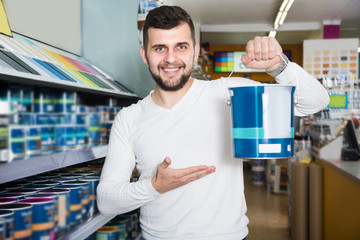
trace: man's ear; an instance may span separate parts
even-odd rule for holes
[[[147,66],[148,64],[146,56],[146,51],[144,47],[142,45],[140,51],[140,53],[143,61]]]
[[[200,51],[200,47],[198,43],[195,43],[195,50],[194,48],[195,52],[194,57],[194,62],[197,62],[198,60],[199,55]]]

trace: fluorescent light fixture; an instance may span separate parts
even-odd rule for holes
[[[281,18],[279,22],[279,25],[282,25],[283,24],[285,19],[287,15],[287,12],[283,12],[281,16]]]
[[[274,39],[276,35],[276,31],[270,31],[269,33],[269,37],[274,37]]]
[[[357,51],[360,52],[360,46]]]
[[[289,1],[290,0],[284,0],[279,10],[280,11],[282,12],[285,8],[285,7]]]
[[[274,26],[278,25],[277,26],[281,25],[279,24],[282,14],[282,13],[280,10],[277,15],[275,20],[274,25]]]
[[[288,4],[286,6],[285,10],[286,12],[289,11],[289,10],[292,5],[294,1],[295,0],[290,0]]]

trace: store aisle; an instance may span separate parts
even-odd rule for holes
[[[287,232],[287,194],[275,194],[268,192],[265,185],[261,186],[254,185],[252,182],[252,176],[251,169],[244,165],[245,196],[246,198],[248,210],[247,215],[250,221],[249,226],[248,224],[249,230],[248,240],[289,240],[290,238]]]

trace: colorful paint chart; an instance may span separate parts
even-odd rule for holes
[[[214,52],[214,72],[223,73],[229,72],[227,73],[229,73],[233,71],[236,72],[264,72],[264,70],[258,70],[247,68],[241,61],[242,56],[247,52],[243,51],[235,51],[233,52]]]
[[[304,41],[304,56],[303,65],[304,69],[317,78],[330,77],[338,77],[342,76],[351,77],[357,80],[358,72],[358,54],[357,50],[359,43],[359,39],[341,39],[307,40]]]
[[[25,38],[16,39],[0,35],[0,68],[11,69],[22,72],[44,76],[61,80],[73,82],[92,87],[114,90],[115,89],[108,83],[110,78],[93,66],[80,60],[60,54],[50,50],[38,47],[37,45],[30,40]]]

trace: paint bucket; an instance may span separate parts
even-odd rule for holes
[[[0,205],[15,203],[19,200],[16,198],[0,197]]]
[[[31,204],[17,203],[12,204],[0,205],[0,209],[5,210],[12,210],[14,213],[14,227],[13,236],[14,240],[31,240],[32,238],[32,212],[33,212]]]
[[[55,144],[55,129],[53,125],[44,125],[40,127],[41,131],[41,149],[42,155],[46,155],[50,154],[54,152]]]
[[[9,159],[10,161],[15,160],[17,160],[25,158],[25,142],[26,144],[25,137],[25,127],[23,126],[13,126],[9,125]]]
[[[7,193],[14,193],[23,194],[24,196],[38,192],[38,190],[36,189],[27,189],[21,188],[19,189],[15,189],[7,191]]]
[[[0,239],[1,239],[1,234],[2,230],[5,234],[3,239],[7,240],[11,240],[13,239],[14,221],[14,211],[8,210],[0,210],[0,220],[2,219],[3,220],[2,224],[0,221]]]
[[[57,185],[52,189],[66,189],[70,190],[69,207],[70,213],[69,218],[69,222],[68,220],[69,225],[74,225],[80,222],[82,218],[82,206],[81,202],[82,194],[82,190],[81,186],[75,185]]]
[[[76,92],[65,91],[61,91],[61,92],[56,94],[55,107],[56,112],[63,113],[74,113],[76,109]]]
[[[84,181],[89,182],[89,215],[93,215],[96,210],[97,210],[96,195],[96,190],[99,183],[99,177],[83,177],[79,178],[80,181]]]
[[[56,152],[61,152],[69,150],[74,149],[74,148],[76,144],[76,130],[75,126],[70,125],[68,126],[56,126],[55,129],[55,138]]]
[[[87,147],[89,143],[89,140],[88,127],[84,125],[78,125],[76,128],[76,149],[82,149]]]
[[[32,225],[32,240],[50,239],[54,239],[54,210],[55,206],[54,204],[54,200],[50,198],[28,198],[30,199],[25,199],[18,201],[21,203],[31,204],[33,206]]]
[[[87,117],[88,117],[88,126],[89,142],[89,146],[95,146],[99,145],[100,141],[100,126],[99,115],[96,113],[89,113]]]
[[[26,157],[32,157],[41,155],[41,130],[39,126],[30,126],[26,128],[25,134],[26,144]]]
[[[10,193],[4,192],[6,193],[0,193],[0,197],[3,198],[16,198],[18,200],[23,199],[25,195],[20,193]]]
[[[118,240],[123,240],[127,239],[127,232],[126,227],[127,229],[126,221],[119,221],[113,220],[109,222],[104,226],[109,227],[116,227],[118,230]]]
[[[37,191],[45,189],[52,187],[51,186],[43,184],[28,184],[30,185],[26,185],[21,188],[26,189],[36,189]]]
[[[82,195],[81,199],[82,211],[81,210],[82,216],[83,218],[88,216],[89,212],[90,204],[90,185],[88,181],[68,181],[63,183],[65,185],[81,186],[82,190]]]
[[[51,90],[46,89],[46,90],[37,91],[35,92],[34,105],[34,112],[39,113],[49,113],[54,112],[55,108],[53,101],[53,94]]]
[[[104,227],[106,226],[99,228],[96,232],[96,239],[99,240],[118,240],[118,229],[115,227]]]
[[[49,193],[39,192],[34,194],[28,195],[27,194],[26,199],[31,198],[50,198],[54,200],[54,220],[55,228],[54,226],[55,231],[59,230],[57,226],[58,226],[59,212],[59,199],[57,194],[55,193]]]
[[[229,89],[231,100],[233,133],[234,157],[241,158],[285,158],[293,156],[294,135],[293,120],[294,107],[293,96],[295,90],[295,86],[275,84],[267,84],[269,85],[249,86],[237,87]]]
[[[41,190],[40,193],[45,193],[43,194],[50,193],[57,194],[58,198],[58,219],[57,226],[55,230],[58,231],[65,229],[67,227],[67,223],[70,223],[70,190],[68,189],[57,189],[51,188],[53,189],[49,189]]]

